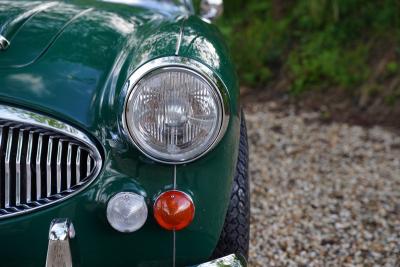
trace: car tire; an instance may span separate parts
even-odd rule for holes
[[[242,112],[240,130],[240,138],[238,158],[236,168],[236,173],[233,182],[232,192],[228,209],[223,228],[215,250],[212,256],[213,259],[219,258],[231,254],[236,254],[240,255],[246,259],[248,258],[249,242],[250,214],[250,196],[248,172],[248,150],[247,131],[245,119],[243,111]]]

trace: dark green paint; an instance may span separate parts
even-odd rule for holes
[[[177,265],[191,265],[206,261],[215,247],[225,218],[237,154],[239,127],[238,97],[239,93],[236,76],[226,47],[216,28],[194,16],[182,17],[182,13],[176,11],[156,10],[147,8],[89,1],[65,1],[33,16],[13,35],[9,50],[0,52],[0,102],[47,114],[80,128],[88,133],[101,146],[104,153],[104,164],[101,174],[85,191],[57,205],[29,214],[0,221],[0,258],[10,266],[44,266],[47,247],[47,237],[50,221],[57,217],[69,217],[73,222],[77,232],[76,242],[82,266],[170,266],[172,262],[173,233],[161,229],[155,222],[151,214],[153,200],[161,191],[173,188],[173,167],[160,164],[148,159],[136,149],[123,134],[121,126],[121,113],[125,95],[124,84],[130,74],[142,64],[158,57],[174,56],[182,25],[184,25],[184,33],[179,55],[197,60],[213,69],[226,85],[230,97],[231,117],[226,134],[218,146],[204,157],[192,163],[177,167],[177,187],[192,196],[196,206],[196,214],[193,222],[188,228],[177,233]],[[148,220],[143,228],[133,234],[123,234],[115,231],[108,225],[105,215],[106,203],[116,193],[122,191],[132,191],[145,195],[150,212]],[[4,4],[0,2],[0,26],[6,20],[32,7],[16,7],[22,4],[33,5],[32,2],[15,1]],[[80,14],[89,8],[93,9]]]

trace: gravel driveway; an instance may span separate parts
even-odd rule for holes
[[[356,126],[339,123],[324,124],[320,122],[318,113],[303,112],[298,114],[290,107],[283,108],[272,102],[247,105],[245,109],[248,129],[250,150],[250,170],[252,199],[250,264],[254,267],[281,266],[400,266],[400,137],[394,133],[379,127],[366,129]]]

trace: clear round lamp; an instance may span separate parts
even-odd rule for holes
[[[217,88],[201,75],[192,70],[181,67],[164,67],[152,71],[144,76],[135,84],[128,97],[126,105],[126,123],[130,136],[138,148],[147,155],[156,160],[167,163],[183,163],[198,158],[208,150],[216,140],[220,132],[223,118],[223,107],[221,97]]]
[[[120,232],[126,233],[130,233],[136,231],[142,227],[147,220],[148,212],[147,206],[145,200],[143,196],[134,193],[128,192],[121,192],[112,197],[108,203],[107,208],[107,219],[111,226],[116,230]]]

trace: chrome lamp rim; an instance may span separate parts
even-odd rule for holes
[[[125,83],[125,97],[122,115],[122,125],[124,133],[137,149],[147,157],[157,162],[170,165],[180,165],[192,162],[199,159],[215,148],[224,136],[229,124],[230,116],[229,96],[225,85],[216,73],[207,66],[195,60],[188,58],[176,56],[172,56],[155,59],[144,64],[133,72]],[[221,118],[218,132],[212,143],[202,152],[195,156],[196,157],[180,160],[170,160],[163,158],[156,157],[147,152],[138,142],[130,131],[127,120],[127,107],[130,97],[133,93],[138,82],[147,75],[151,73],[165,68],[172,69],[178,69],[192,72],[208,82],[218,95],[219,101],[221,108]]]

